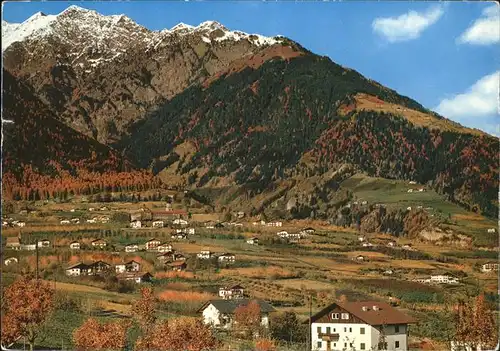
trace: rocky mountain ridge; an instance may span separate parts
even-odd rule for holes
[[[34,88],[35,94],[65,123],[73,128],[106,144],[119,140],[130,125],[140,119],[150,110],[171,98],[193,83],[199,82],[225,68],[233,61],[258,52],[265,47],[290,42],[282,37],[272,38],[230,30],[219,23],[212,21],[203,22],[196,27],[182,24],[160,31],[150,31],[123,15],[103,16],[95,11],[71,6],[57,15],[36,14],[20,24],[13,24],[2,21],[2,46],[5,69]]]

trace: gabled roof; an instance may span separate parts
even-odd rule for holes
[[[227,314],[233,314],[237,307],[248,305],[250,301],[256,301],[260,307],[261,312],[268,313],[276,311],[272,305],[265,301],[256,299],[252,300],[248,299],[228,300],[218,299],[216,300],[210,300],[205,303],[198,309],[198,313],[202,312],[204,309],[210,305],[213,305],[219,312]]]
[[[368,324],[372,326],[394,324],[403,324],[416,323],[415,319],[405,314],[399,310],[384,302],[372,301],[358,301],[354,302],[336,302],[328,306],[311,317],[312,323],[327,314],[337,306]],[[377,310],[373,310],[373,306],[378,306]],[[369,307],[365,312],[363,307]]]
[[[233,286],[232,285],[231,289],[244,289],[244,287],[238,284],[237,284]]]
[[[145,242],[147,243],[153,241],[160,241],[161,242],[159,239],[153,238]]]
[[[10,244],[19,244],[19,242],[20,242],[18,237],[7,237],[7,243]]]
[[[136,263],[140,265],[141,264],[137,261],[135,260],[131,260],[127,262],[124,264],[129,264]]]
[[[74,264],[66,268],[66,270],[79,268],[82,269],[88,269],[89,267],[90,266],[81,262],[78,263]]]

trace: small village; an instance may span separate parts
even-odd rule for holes
[[[119,315],[129,319],[131,307],[141,289],[154,289],[160,298],[168,298],[163,303],[171,313],[200,318],[205,324],[221,335],[232,335],[239,323],[235,313],[251,305],[259,310],[260,326],[271,333],[276,314],[292,313],[307,331],[288,346],[309,344],[313,350],[411,350],[422,340],[419,320],[426,318],[427,308],[431,305],[442,308],[441,296],[468,289],[478,283],[475,277],[494,283],[499,264],[495,260],[481,259],[468,262],[468,269],[458,269],[457,259],[433,252],[424,244],[391,236],[362,233],[355,227],[341,228],[318,222],[275,220],[251,217],[243,211],[222,215],[205,213],[167,201],[140,205],[112,203],[108,204],[53,204],[46,209],[44,204],[4,216],[4,271],[8,274],[27,270],[42,275],[44,279],[71,296],[81,290],[94,289],[111,294],[109,300],[99,301],[101,315]],[[85,293],[87,300],[95,293]]]

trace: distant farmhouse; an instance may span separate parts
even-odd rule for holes
[[[245,299],[224,299],[220,300],[211,300],[202,305],[198,312],[201,313],[204,323],[215,328],[228,330],[232,329],[234,322],[234,316],[235,310],[239,307],[248,305],[251,300]],[[266,328],[269,327],[269,314],[276,311],[268,302],[261,300],[253,300],[259,305],[261,314],[260,318],[262,326]]]

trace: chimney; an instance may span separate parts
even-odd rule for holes
[[[374,311],[378,311],[380,308],[378,306],[374,305],[373,308]]]
[[[367,311],[370,309],[366,306],[363,306],[362,309],[363,311]]]

